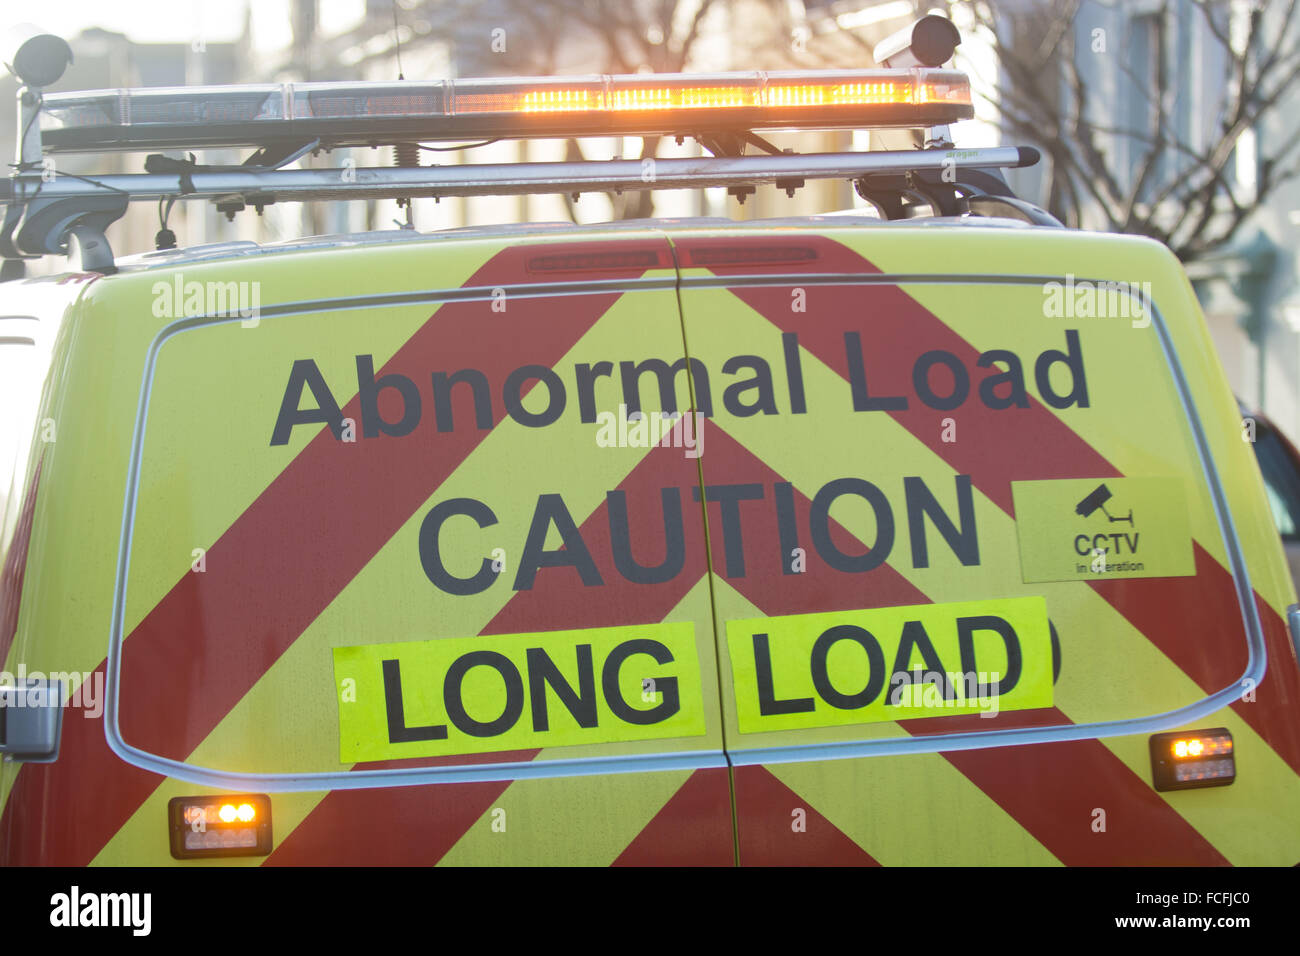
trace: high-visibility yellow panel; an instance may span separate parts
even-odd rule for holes
[[[1052,655],[1045,600],[1033,597],[838,612],[792,615],[726,622],[740,733],[878,722],[914,718],[1050,707],[1052,703]]]
[[[704,735],[705,723],[693,623],[684,622],[333,648],[339,704],[340,758],[344,763],[566,745]]]

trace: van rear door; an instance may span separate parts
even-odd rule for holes
[[[162,820],[167,800],[203,785],[307,792],[277,798],[275,863],[730,863],[735,859],[729,785],[722,745],[715,653],[696,460],[681,447],[653,447],[617,416],[629,382],[647,416],[672,407],[674,369],[685,364],[672,258],[667,240],[620,234],[581,241],[426,242],[240,261],[239,281],[261,281],[261,319],[202,317],[176,320],[158,333],[146,372],[128,517],[129,572],[118,609],[120,694],[114,725],[119,753],[170,778],[154,792],[115,794],[121,824],[98,859],[126,863],[144,852],[127,819]],[[185,283],[235,278],[228,265],[186,267]]]
[[[1252,595],[1237,539],[1221,532],[1222,490],[1209,482],[1205,439],[1186,412],[1192,394],[1228,397],[1220,380],[1173,368],[1168,326],[1145,318],[1151,295],[1188,337],[1199,318],[1175,262],[1151,244],[1130,243],[1123,251],[1063,232],[885,226],[823,231],[688,233],[676,237],[688,353],[708,370],[711,407],[703,464],[728,751],[734,765],[740,863],[1035,864],[1294,862],[1300,850],[1288,810],[1298,796],[1295,676],[1278,607]],[[1240,774],[1230,789],[1158,793],[1152,788],[1148,737],[1158,729],[1229,726],[1239,749]],[[1083,310],[1070,273],[1137,284]],[[1212,432],[1231,470],[1244,466],[1219,416]],[[1237,515],[1244,536],[1258,534],[1259,514]],[[1255,564],[1262,594],[1273,597],[1276,583]],[[1275,673],[1261,685],[1266,641]],[[1263,828],[1243,826],[1244,813],[1260,814]]]

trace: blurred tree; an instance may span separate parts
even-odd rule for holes
[[[1230,244],[1244,222],[1300,172],[1300,124],[1277,130],[1300,98],[1300,18],[1296,17],[1297,0],[1153,0],[1117,9],[1126,18],[1121,36],[1080,18],[1082,0],[987,0],[961,3],[990,38],[1002,73],[998,106],[1006,139],[1036,144],[1047,156],[1046,206],[1063,223],[1152,236],[1168,245],[1184,262],[1201,258]],[[1100,52],[1113,76],[1102,77],[1094,67]],[[1266,138],[1255,134],[1265,125],[1274,131]],[[1201,38],[1193,55],[1192,30]],[[1106,50],[1107,39],[1121,47]]]
[[[556,72],[562,61],[562,47],[567,44],[598,51],[585,67],[588,71],[613,73],[658,72],[682,72],[688,68],[710,13],[723,5],[726,0],[550,0],[543,4],[514,6],[512,12],[526,23],[527,35],[502,57],[502,65],[512,72],[544,75]],[[609,196],[617,219],[645,218],[653,215],[654,203],[653,191],[643,190]],[[661,137],[643,137],[639,159],[656,156]],[[568,142],[568,159],[583,159],[581,146],[575,139]]]

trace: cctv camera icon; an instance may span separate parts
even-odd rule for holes
[[[1100,509],[1111,522],[1127,521],[1132,526],[1133,522],[1132,510],[1125,516],[1111,516],[1105,507],[1105,503],[1114,496],[1104,483],[1090,493],[1076,505],[1075,512],[1082,517],[1087,518]]]

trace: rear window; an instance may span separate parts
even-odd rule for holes
[[[858,740],[917,750],[917,738],[990,730],[1023,729],[1025,741],[1053,727],[1139,719],[1196,704],[1239,680],[1249,659],[1242,618],[1195,439],[1157,329],[1128,296],[1062,275],[1059,280],[951,277],[891,280],[880,264],[908,258],[877,237],[844,232],[844,243],[814,237],[806,262],[752,269],[739,253],[726,263],[730,236],[682,244],[679,256],[708,268],[686,274],[682,299],[690,352],[709,370],[713,405],[702,476],[718,500],[709,512],[718,618],[725,623],[723,673],[735,749],[801,746]],[[962,701],[951,685],[962,678],[983,687],[1004,682],[995,702]],[[743,533],[743,565],[728,551]]]

